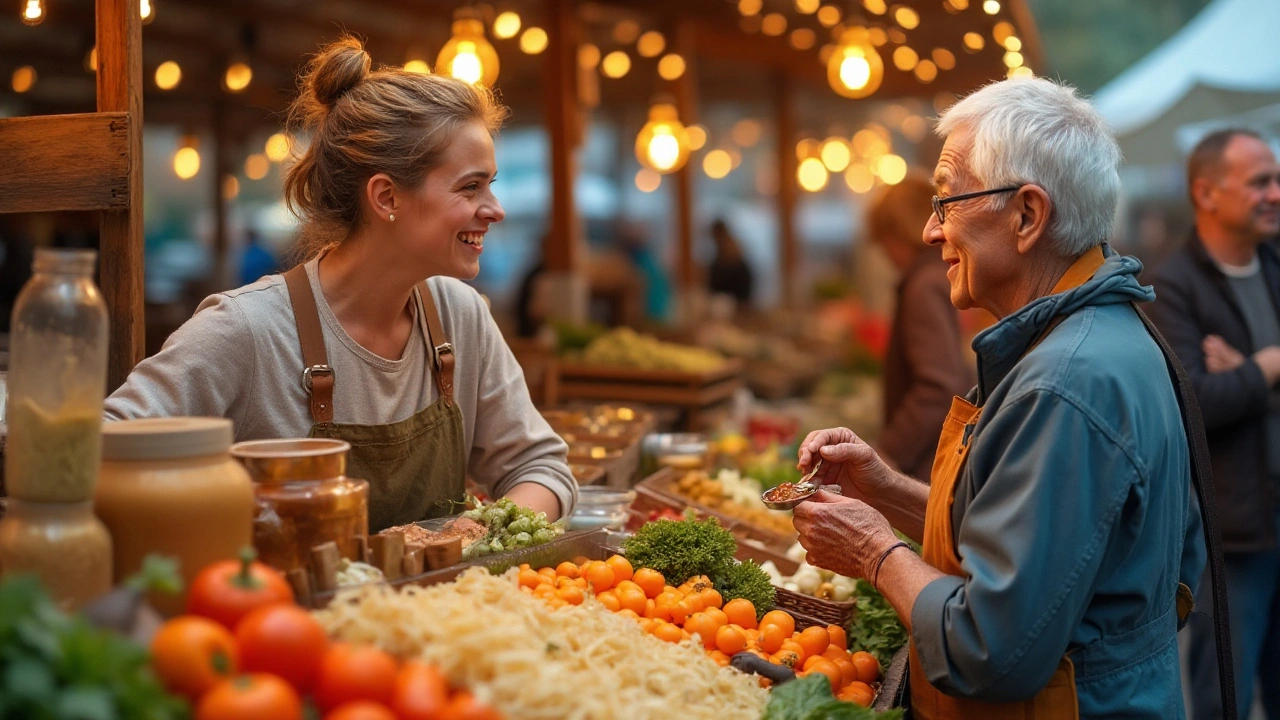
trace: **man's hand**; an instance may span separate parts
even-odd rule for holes
[[[1268,386],[1274,386],[1280,379],[1280,346],[1269,346],[1256,351],[1252,358],[1261,370]]]
[[[1210,334],[1202,342],[1202,349],[1204,353],[1206,369],[1211,373],[1232,372],[1245,362],[1245,356],[1219,336]]]
[[[891,480],[895,473],[877,454],[872,448],[849,429],[843,427],[811,432],[799,446],[798,469],[807,474],[820,457],[824,462],[812,481],[816,484],[839,484],[843,493],[849,498],[867,501],[877,496]]]
[[[897,538],[885,517],[862,501],[819,490],[811,499],[799,504],[794,510],[794,523],[799,535],[799,542],[808,552],[808,563],[848,577],[869,578],[875,564],[885,549],[897,542]]]

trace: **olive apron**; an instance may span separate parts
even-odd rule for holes
[[[1075,720],[1079,716],[1074,667],[1069,657],[1064,656],[1045,688],[1027,701],[1008,703],[991,703],[946,695],[928,683],[913,640],[909,649],[911,703],[912,717],[922,720]],[[961,576],[965,575],[954,541],[952,514],[956,485],[964,468],[971,445],[972,435],[983,409],[960,397],[955,397],[943,425],[931,475],[931,486],[926,509],[921,557],[930,565],[948,575]],[[1091,278],[1105,260],[1100,247],[1083,255],[1067,272],[1053,290],[1054,294],[1078,287]],[[1061,317],[1050,324],[1031,347],[1043,340],[1061,321]]]
[[[320,317],[305,266],[299,265],[284,274],[295,318],[304,364],[303,383],[310,397],[309,407],[313,422],[309,437],[341,439],[350,444],[347,475],[369,481],[369,532],[377,532],[388,527],[451,514],[465,494],[466,451],[461,412],[453,396],[454,350],[444,334],[432,293],[424,281],[413,291],[419,325],[423,334],[439,394],[439,400],[400,422],[380,425],[362,425],[333,422],[334,372],[328,363]]]

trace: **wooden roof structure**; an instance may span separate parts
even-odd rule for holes
[[[516,11],[525,25],[546,30],[547,46],[538,56],[521,53],[517,39],[492,40],[502,60],[497,90],[517,115],[540,116],[550,138],[553,192],[544,263],[551,272],[573,273],[578,269],[581,243],[573,197],[574,151],[581,139],[586,85],[593,85],[599,106],[646,105],[657,89],[672,94],[685,124],[697,122],[700,104],[763,89],[771,97],[779,174],[780,250],[784,302],[796,295],[792,282],[799,257],[792,216],[796,201],[794,140],[799,121],[792,97],[797,87],[831,94],[820,49],[844,26],[859,25],[883,31],[884,81],[871,100],[963,93],[1005,75],[1004,50],[991,36],[999,22],[1013,26],[1029,66],[1044,69],[1036,28],[1023,0],[658,0],[153,0],[154,19],[143,28],[139,0],[41,0],[47,17],[35,28],[22,24],[16,11],[0,16],[0,80],[29,64],[40,78],[25,94],[8,96],[22,116],[0,120],[0,212],[101,210],[102,283],[112,322],[110,388],[118,385],[142,355],[141,131],[144,108],[147,122],[210,130],[229,143],[264,127],[278,127],[303,62],[319,45],[348,31],[362,38],[377,64],[399,64],[418,56],[434,66],[435,54],[448,38],[454,11],[470,5],[491,21],[498,12]],[[679,287],[694,285],[692,167],[691,162],[675,173]],[[687,71],[673,82],[659,79],[654,69],[658,59],[637,56],[634,35],[652,29],[665,34],[666,50],[686,58]],[[904,44],[926,59],[935,47],[950,51],[956,63],[929,82],[895,67],[889,56]],[[589,42],[604,52],[627,49],[633,61],[632,71],[620,79],[602,79],[596,69],[580,67],[578,49]],[[242,93],[226,91],[222,78],[227,64],[239,61],[251,65],[254,79]],[[157,65],[171,59],[182,66],[182,81],[172,90],[160,90],[152,78]],[[811,10],[819,5],[836,7],[842,25],[827,28]],[[985,40],[982,50],[966,50],[961,38],[975,32]],[[213,162],[219,178],[233,160],[215,148]],[[220,211],[215,247],[226,247]],[[87,55],[96,46],[97,72],[88,67]],[[782,15],[786,28],[779,33],[770,15]]]

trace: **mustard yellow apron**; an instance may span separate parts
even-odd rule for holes
[[[425,281],[414,290],[414,299],[440,399],[419,412],[399,422],[380,425],[362,425],[333,422],[333,389],[336,378],[327,360],[319,314],[306,270],[301,264],[284,274],[295,316],[304,362],[303,378],[309,394],[313,425],[308,436],[338,439],[351,443],[347,475],[369,481],[369,530],[372,534],[385,528],[457,512],[465,492],[466,451],[461,413],[453,395],[454,352],[442,329],[433,297]]]
[[[920,720],[1076,720],[1079,716],[1074,667],[1070,659],[1064,656],[1045,688],[1028,700],[1014,703],[991,703],[946,695],[928,683],[913,640],[909,651],[912,716]],[[925,518],[922,557],[928,564],[948,575],[961,576],[965,574],[954,541],[952,510],[957,482],[964,468],[971,445],[972,435],[983,410],[963,398],[955,397],[943,425],[931,475],[931,485]],[[1053,289],[1054,294],[1078,287],[1091,278],[1106,260],[1100,248],[1094,248],[1079,258]],[[1040,341],[1056,326],[1056,322],[1049,326],[1036,342]]]

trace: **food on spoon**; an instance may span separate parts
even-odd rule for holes
[[[813,488],[788,482],[785,482],[766,492],[765,497],[769,502],[787,502],[801,499],[813,494]]]

